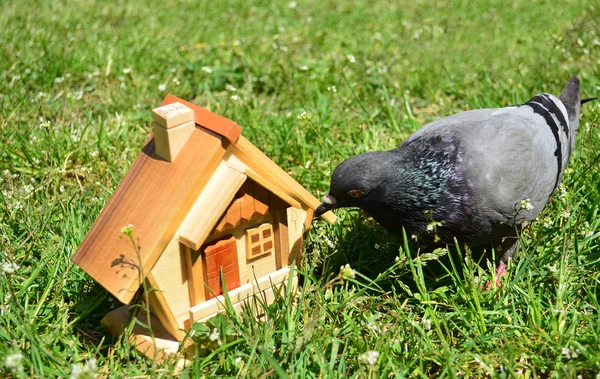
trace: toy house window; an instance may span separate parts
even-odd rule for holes
[[[274,239],[273,228],[271,224],[265,223],[258,227],[246,230],[246,256],[248,260],[261,256],[271,254],[274,249]]]

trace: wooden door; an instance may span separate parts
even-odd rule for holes
[[[206,289],[206,299],[210,299],[223,293],[221,278],[221,270],[223,271],[223,275],[228,292],[229,291],[240,286],[240,278],[238,262],[236,240],[234,236],[228,239],[222,239],[212,245],[207,246],[204,251],[206,268],[205,273],[205,281],[209,289]]]

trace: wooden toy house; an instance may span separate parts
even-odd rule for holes
[[[289,264],[300,259],[304,232],[310,227],[313,212],[320,202],[259,150],[241,135],[241,128],[234,122],[168,94],[161,107],[152,111],[155,124],[154,137],[145,146],[85,237],[72,260],[123,303],[128,304],[141,286],[153,289],[147,293],[153,320],[154,343],[142,330],[136,333],[138,348],[152,356],[158,347],[167,353],[176,351],[187,330],[197,321],[203,321],[224,310],[223,282],[235,310],[239,311],[244,303],[255,301],[258,294],[263,302],[272,302],[280,286],[297,283],[297,277],[290,277]],[[102,324],[117,335],[127,318],[128,305],[107,314]],[[120,231],[128,225],[132,239]],[[335,216],[330,212],[323,217],[333,223]]]

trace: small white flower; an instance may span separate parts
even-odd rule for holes
[[[11,262],[3,261],[0,265],[1,270],[7,275],[10,275],[17,271],[20,267],[20,266],[13,262]]]
[[[134,226],[133,224],[129,224],[121,228],[120,232],[126,235],[131,236],[131,235],[133,231]]]
[[[306,111],[303,111],[299,116],[298,114],[297,119],[299,119],[303,120],[307,119],[307,115]]]
[[[54,82],[58,84],[63,82],[66,79],[63,77],[58,77],[56,78],[55,78]]]
[[[127,67],[129,68],[124,68],[122,71],[122,73],[126,75],[131,73],[132,72],[132,68]]]
[[[560,217],[566,218],[570,218],[571,214],[571,212],[567,210],[563,210],[560,215],[562,216]]]
[[[226,84],[225,88],[226,88],[227,91],[233,92],[237,91],[237,88],[230,84]]]
[[[428,318],[423,318],[421,321],[422,324],[424,329],[428,331],[429,330],[431,329],[431,324],[432,324],[431,320],[427,319]]]
[[[239,95],[235,94],[233,95],[231,95],[231,99],[234,101],[238,101],[240,99]]]
[[[329,92],[335,93],[337,92],[337,88],[334,86],[328,86],[327,89]]]
[[[32,161],[35,165],[39,165],[40,161],[40,159],[36,157],[34,157],[33,159],[32,157]]]
[[[570,346],[568,347],[563,347],[561,350],[562,356],[563,356],[569,360],[577,359],[579,357],[580,351],[579,349],[576,349]]]
[[[533,205],[531,204],[530,199],[523,199],[525,200],[521,200],[520,205],[520,209],[523,210],[529,210],[533,209]]]
[[[306,65],[303,65],[298,68],[302,71],[306,71],[310,68]]]
[[[158,85],[158,90],[162,92],[164,92],[166,90],[167,86],[167,84],[163,84],[165,83]]]
[[[327,245],[331,248],[335,248],[335,244],[326,236],[324,236],[325,241]]]
[[[23,208],[23,206],[21,202],[20,201],[16,201],[14,205],[14,208],[17,210],[22,210]]]
[[[98,154],[98,152],[96,151],[91,151],[90,154],[91,157],[96,157]]]
[[[361,363],[371,365],[369,366],[374,366],[377,362],[379,358],[380,354],[378,351],[370,350],[359,356],[359,361],[360,359]]]
[[[65,188],[62,184],[59,189],[62,194],[65,190]]]
[[[203,66],[201,69],[203,72],[211,74],[209,73],[212,73],[212,69],[211,68],[207,66]]]
[[[209,339],[214,342],[215,341],[216,341],[220,338],[220,334],[216,327],[215,327],[209,336]]]
[[[239,366],[243,362],[243,358],[239,356],[234,359],[234,363]]]
[[[87,378],[91,378],[95,377],[95,373],[97,369],[96,359],[94,358],[88,360],[83,366],[77,365],[72,366],[70,378],[73,379]]]
[[[175,85],[179,86],[181,83],[179,79],[177,78],[173,78],[172,81]]]
[[[349,62],[352,63],[356,63],[356,60],[353,54],[347,54],[346,56]]]
[[[339,276],[343,278],[344,279],[354,279],[356,275],[355,271],[353,270],[349,264],[347,264],[341,266]]]
[[[297,7],[297,2],[295,1],[293,1],[289,3],[288,6],[289,8],[294,9]]]
[[[34,190],[34,186],[30,184],[26,185],[24,185],[23,188],[27,193],[32,193]]]
[[[74,133],[71,136],[73,142],[79,142],[81,138],[78,134]]]
[[[21,363],[23,356],[21,353],[15,353],[7,356],[6,356],[5,360],[5,364],[9,369],[14,370],[19,370],[22,368]]]

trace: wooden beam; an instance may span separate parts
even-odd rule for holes
[[[262,179],[257,182],[266,187],[265,183],[269,182],[271,187],[276,187],[290,197],[314,210],[320,205],[320,201],[317,199],[298,183],[287,173],[271,160],[261,151],[243,136],[240,136],[236,143],[231,145],[230,148],[235,156],[245,165],[256,173]],[[330,223],[334,223],[336,218],[330,210],[321,216]],[[274,193],[278,193],[267,188]]]
[[[166,330],[179,341],[183,340],[185,333],[179,329],[180,327],[163,293],[157,284],[152,273],[149,273],[146,279],[148,284],[149,291],[148,296],[150,303],[150,311],[159,319]]]
[[[274,194],[291,206],[297,208],[303,208],[299,201],[290,196],[284,191],[277,186],[272,183],[265,178],[260,176],[257,172],[245,165],[237,156],[233,155],[228,161],[230,167],[242,172],[254,181],[262,186],[266,189]]]
[[[167,332],[159,320],[152,314],[149,323],[144,312],[138,312],[136,318],[143,324],[152,326],[152,332],[141,326],[140,323],[136,323],[129,339],[130,343],[135,344],[136,350],[160,364],[166,357],[178,354],[182,355],[178,361],[177,366],[181,368],[194,357],[190,350],[191,344],[191,339],[182,347],[179,342]],[[125,305],[108,313],[101,321],[102,326],[113,336],[117,337],[121,334],[129,319],[130,305]]]
[[[287,221],[287,209],[276,211],[273,215],[274,234],[276,266],[278,270],[290,264],[289,259],[290,248]]]
[[[194,250],[198,250],[217,222],[221,217],[246,179],[246,175],[234,169],[228,167],[227,162],[223,161],[218,167],[212,176],[186,217],[178,232],[180,242]]]
[[[155,153],[154,138],[149,142],[138,156],[126,175],[107,203],[72,259],[76,263],[122,302],[127,303],[132,299],[145,275],[150,271],[205,186],[225,153],[220,137],[199,128],[195,128],[177,160],[169,163]],[[122,227],[133,224],[133,238],[140,250],[134,249],[130,240],[120,232]]]

